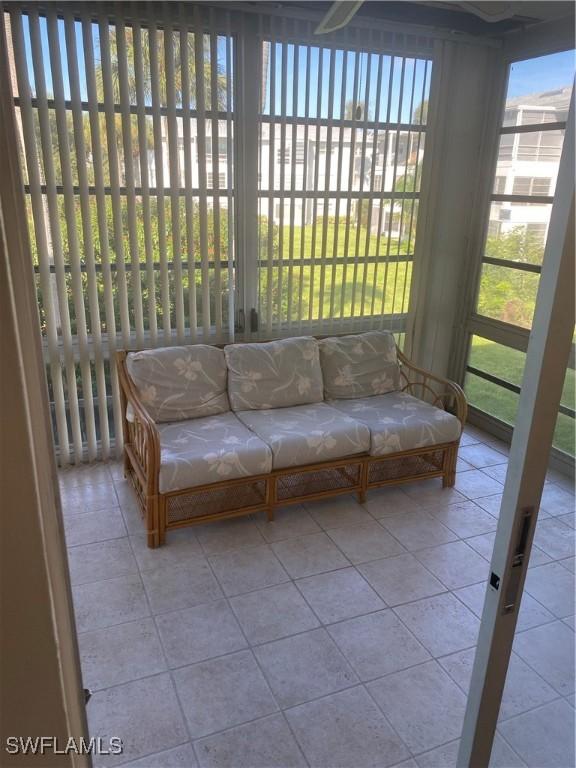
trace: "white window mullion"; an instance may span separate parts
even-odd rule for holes
[[[29,81],[26,63],[26,56],[22,25],[22,16],[20,10],[11,10],[11,28],[16,70],[24,144],[30,189],[35,238],[37,245],[42,301],[46,318],[46,333],[51,380],[55,401],[55,412],[61,463],[65,465],[70,461],[70,452],[63,381],[59,350],[57,329],[59,321],[59,312],[53,296],[53,276],[50,270],[51,257],[48,246],[47,229],[48,223],[45,218],[45,211],[41,188],[40,162],[37,150]]]
[[[323,69],[322,65],[323,57],[323,47],[318,47],[318,70],[316,108],[315,145],[314,180],[313,189],[315,195],[312,208],[311,239],[310,254],[311,258],[309,290],[308,320],[310,324],[314,321],[314,283],[315,271],[318,198],[321,139],[321,118]]]
[[[34,10],[29,15],[30,35],[42,149],[44,164],[52,249],[56,274],[61,327],[62,353],[66,371],[66,380],[68,395],[68,404],[70,412],[70,423],[73,439],[75,463],[81,462],[83,457],[82,439],[73,345],[68,300],[60,221],[60,215],[56,190],[57,183],[55,173],[47,97],[39,17]]]
[[[286,22],[284,16],[282,20],[283,40],[281,44],[282,57],[281,68],[280,117],[280,148],[281,154],[279,174],[279,190],[278,194],[280,200],[278,246],[278,264],[276,276],[277,280],[277,289],[276,296],[277,300],[276,313],[278,326],[281,327],[283,322],[283,281],[284,259],[284,222],[286,170],[286,108],[288,84],[287,79],[287,65],[288,47],[284,41]]]
[[[269,336],[272,332],[274,312],[273,303],[274,268],[274,219],[275,191],[276,123],[276,43],[272,40],[269,44],[270,48],[270,80],[269,84],[270,94],[269,152],[269,166],[268,189],[269,196],[268,205],[268,219],[267,278],[267,318],[266,329]]]

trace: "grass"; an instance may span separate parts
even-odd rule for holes
[[[474,337],[469,361],[472,366],[521,386],[526,354],[480,337]],[[513,426],[516,420],[519,397],[518,395],[472,374],[466,374],[465,390],[471,404]],[[559,413],[554,436],[554,446],[571,455],[575,454],[575,441],[576,437],[575,420],[568,416]],[[567,369],[561,402],[572,409],[575,405],[575,371]]]

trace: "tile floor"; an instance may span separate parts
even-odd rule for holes
[[[471,427],[464,434],[455,489],[443,490],[438,480],[371,493],[363,506],[350,497],[283,509],[271,525],[260,515],[169,534],[166,547],[149,551],[133,496],[117,464],[97,465],[61,472],[61,487],[84,681],[94,693],[87,709],[92,735],[122,737],[125,753],[102,764],[155,768],[227,768],[408,766],[447,768],[454,766],[468,688],[507,459],[507,446]],[[492,759],[494,768],[520,766],[567,768],[574,765],[574,502],[571,484],[560,475],[549,472]]]

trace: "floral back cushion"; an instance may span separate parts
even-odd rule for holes
[[[127,357],[127,366],[128,372],[138,391],[142,403],[152,418],[158,422],[167,422],[208,416],[230,411],[227,393],[227,369],[223,350],[207,345],[191,345],[154,349],[129,353]]]
[[[228,391],[231,408],[235,411],[266,409],[321,402],[323,398],[323,382],[317,341],[310,337],[298,337],[263,343],[251,343],[225,346],[225,352],[228,369]]]
[[[321,364],[324,378],[324,390],[326,399],[349,399],[383,394],[400,389],[400,374],[394,337],[389,331],[370,331],[362,334],[322,339],[319,343]]]

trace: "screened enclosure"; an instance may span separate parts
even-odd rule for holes
[[[472,204],[443,173],[451,152],[471,158],[486,127],[453,101],[458,51],[481,51],[484,79],[499,48],[470,39],[459,44],[447,33],[382,25],[350,25],[335,34],[314,35],[315,23],[296,14],[278,15],[217,7],[167,4],[159,16],[117,8],[113,14],[88,8],[40,11],[14,5],[4,12],[45,362],[56,444],[61,464],[108,457],[121,452],[121,408],[114,361],[115,350],[200,342],[211,343],[388,328],[402,345],[419,345],[414,316],[421,311],[420,328],[439,327],[444,309],[462,302],[453,345],[458,363],[443,371],[463,382],[474,410],[504,425],[513,426],[575,69],[572,51],[512,62],[507,90],[495,108],[499,125],[495,144],[478,154],[477,172],[491,175],[487,213],[477,227],[481,244],[456,289],[443,298],[441,266],[446,255],[434,229],[451,234]],[[569,368],[555,442],[562,452],[574,453],[574,373]],[[533,91],[534,73],[544,69],[559,73],[549,89]],[[449,125],[457,138],[471,131],[468,147],[444,146]],[[468,63],[471,93],[481,96],[473,63]],[[465,233],[458,256],[463,264],[470,232]],[[446,202],[454,194],[455,211]]]

